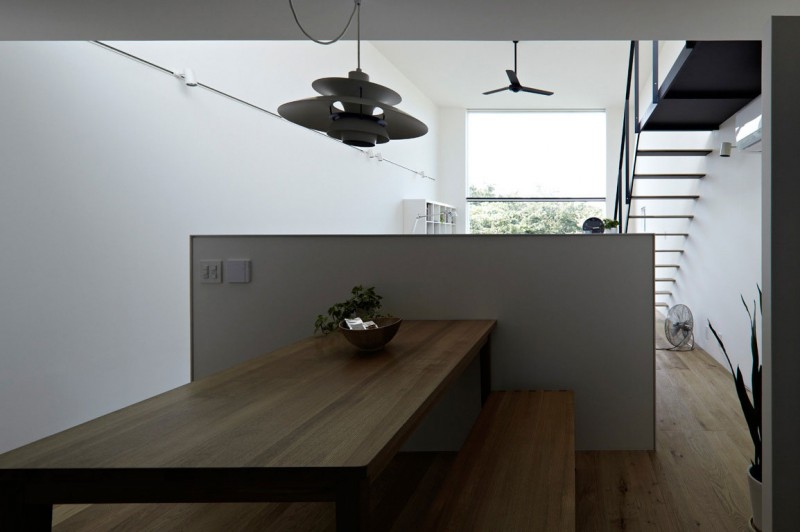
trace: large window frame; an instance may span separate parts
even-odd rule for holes
[[[472,182],[470,174],[469,149],[469,140],[467,146],[467,193],[466,198],[467,210],[466,231],[472,232],[470,226],[472,205],[491,203],[503,203],[507,204],[524,203],[597,203],[602,205],[601,209],[604,218],[606,210],[606,196],[587,195],[583,196],[510,196],[502,195],[482,196],[471,195]],[[605,123],[606,110],[602,109],[573,109],[567,110],[559,109],[555,110],[527,109],[494,110],[488,109],[469,109],[467,113],[467,134],[469,139],[470,132],[469,119],[471,114],[496,114],[507,113],[524,114],[565,113],[603,114]],[[603,133],[603,146],[605,146],[605,127]],[[605,172],[606,165],[604,163],[602,172]],[[605,179],[602,180],[603,188],[605,188]]]

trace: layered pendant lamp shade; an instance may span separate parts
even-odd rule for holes
[[[360,0],[355,0],[355,8],[358,14],[358,67],[345,78],[335,77],[316,79],[311,86],[320,96],[285,103],[278,108],[278,113],[284,118],[299,125],[324,132],[348,145],[363,147],[369,147],[395,140],[419,137],[427,133],[428,129],[424,123],[410,115],[394,107],[402,101],[398,93],[389,88],[369,81],[369,76],[360,69]]]

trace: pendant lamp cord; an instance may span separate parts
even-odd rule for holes
[[[360,65],[361,63],[360,34],[360,10],[361,0],[355,0],[355,2],[357,13],[357,71],[361,71]]]
[[[319,40],[313,37],[305,30],[300,22],[294,7],[293,4],[293,0],[289,0],[289,3],[292,14],[296,23],[304,35],[309,39],[318,44],[325,45],[330,45],[340,40],[351,25],[353,18],[357,10],[359,13],[359,68],[360,66],[360,8],[361,0],[354,0],[354,6],[345,27],[339,35],[332,40],[326,41]]]

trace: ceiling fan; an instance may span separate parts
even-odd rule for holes
[[[484,95],[488,95],[508,90],[515,93],[520,92],[525,92],[549,96],[554,94],[553,92],[529,87],[521,85],[517,76],[517,46],[519,41],[515,40],[514,42],[514,70],[506,70],[510,83],[507,87],[491,90],[483,93]]]

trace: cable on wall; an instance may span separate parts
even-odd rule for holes
[[[303,129],[323,137],[339,144],[358,151],[364,154],[370,158],[376,158],[372,151],[345,144],[340,140],[333,138],[322,132],[296,125],[292,122],[285,119],[276,113],[213,87],[192,79],[194,84],[190,86],[197,86],[258,111],[265,113],[283,122]],[[92,43],[104,49],[160,71],[171,76],[186,79],[186,71],[173,71],[100,41],[89,41]],[[426,179],[437,181],[434,177],[426,175],[424,171],[418,171],[384,157],[378,152],[377,157],[379,161],[387,163]]]

